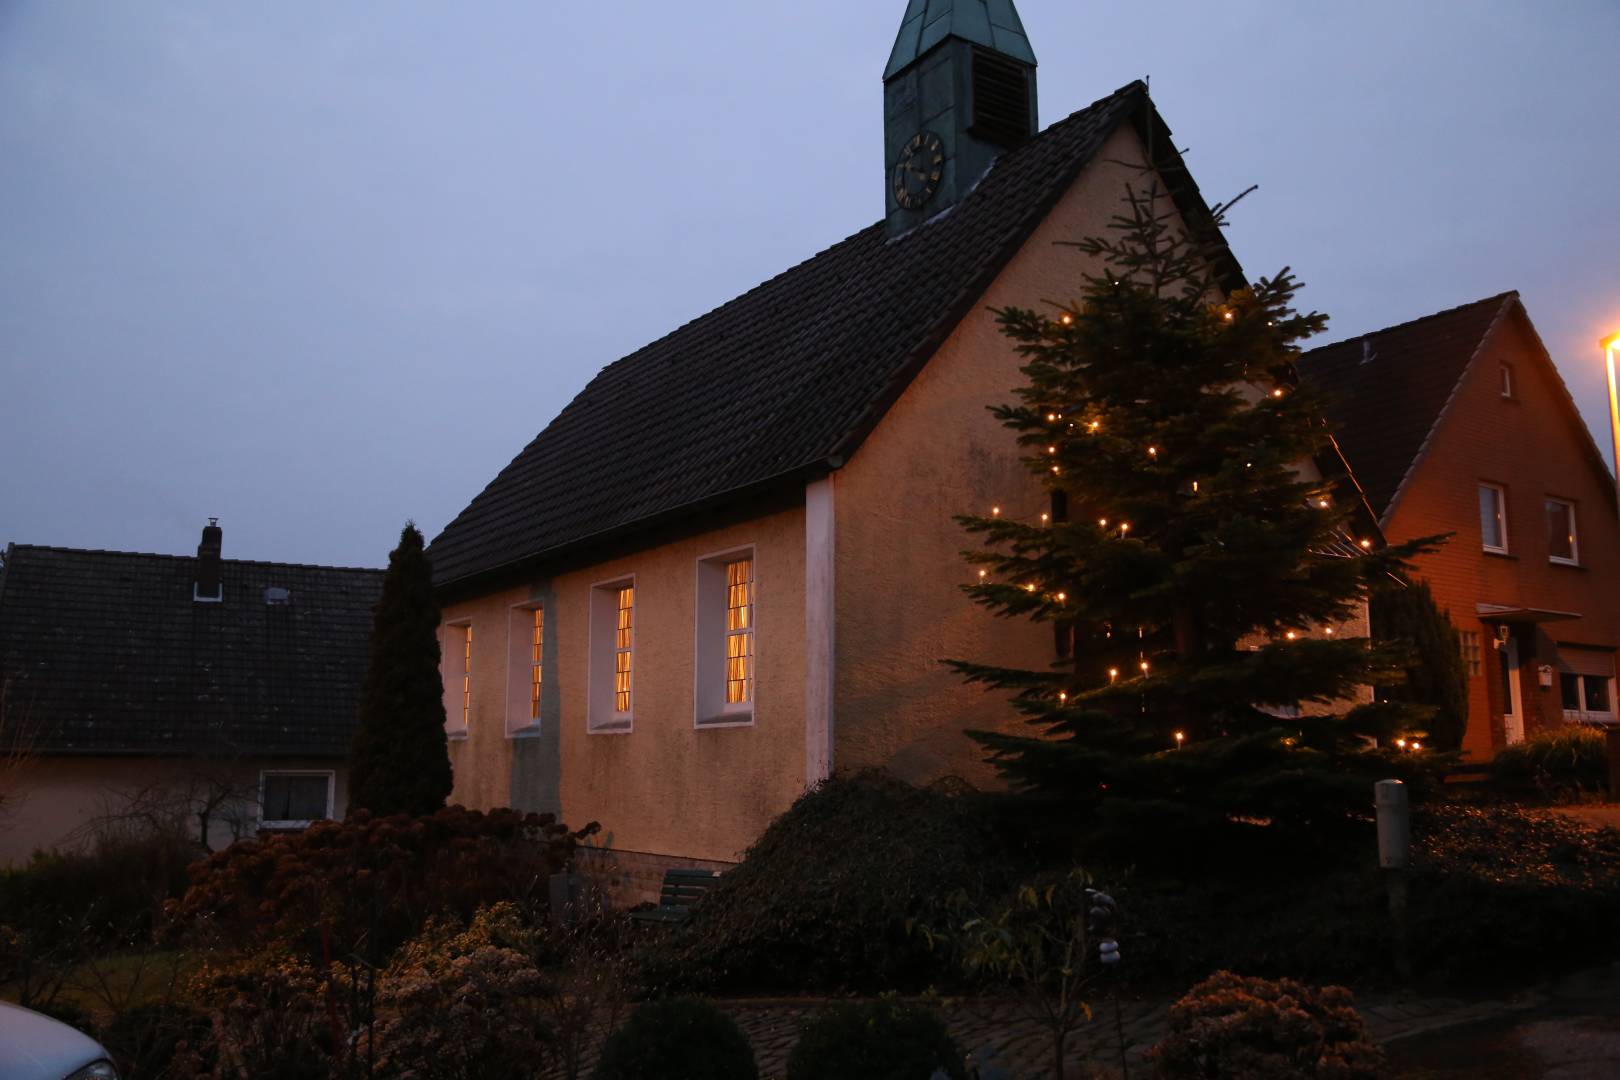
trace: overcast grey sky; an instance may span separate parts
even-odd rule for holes
[[[705,0],[281,2],[0,0],[0,541],[186,553],[208,514],[222,517],[228,557],[380,565],[407,517],[433,536],[602,366],[881,217],[881,78],[905,0]],[[1517,287],[1605,446],[1598,336],[1620,326],[1620,4],[1613,0],[1375,0],[1311,4],[1253,0],[1019,0],[1039,60],[1043,125],[1145,74],[1204,192],[1214,200],[1260,184],[1236,216],[1230,240],[1251,275],[1294,265],[1340,338]]]

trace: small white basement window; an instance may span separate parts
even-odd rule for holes
[[[587,712],[587,730],[593,733],[627,733],[633,729],[636,585],[634,577],[595,586],[592,590],[589,689]]]
[[[447,733],[453,738],[466,737],[470,729],[473,664],[473,626],[469,620],[445,624],[441,646],[441,678],[443,683]]]
[[[754,720],[757,607],[754,550],[744,549],[702,559],[698,562],[695,639],[695,721],[698,727],[748,725]]]
[[[329,820],[333,814],[335,775],[332,771],[297,772],[289,771],[265,771],[260,774],[260,829],[302,829],[316,821]]]
[[[506,730],[509,737],[519,737],[538,733],[541,727],[543,708],[545,625],[545,610],[541,604],[526,604],[511,609],[508,638],[509,644]]]

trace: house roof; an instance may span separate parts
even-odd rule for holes
[[[1152,133],[1160,169],[1184,217],[1209,214],[1143,84],[1133,83],[1057,124],[1002,158],[966,198],[924,225],[892,239],[880,222],[605,369],[435,539],[430,550],[437,584],[463,586],[627,532],[841,466],[1114,131],[1126,121]],[[1242,283],[1241,270],[1233,258],[1221,270],[1234,286]]]
[[[1321,388],[1328,396],[1328,413],[1341,448],[1378,519],[1385,522],[1398,490],[1422,452],[1461,379],[1499,317],[1519,300],[1516,293],[1509,292],[1362,336],[1312,350],[1297,361],[1302,379]]]
[[[0,685],[6,685],[9,733],[25,732],[43,753],[342,757],[347,754],[368,654],[373,608],[381,593],[382,571],[221,560],[223,603],[198,603],[193,597],[196,562],[194,558],[16,545],[8,549],[0,586]],[[284,603],[268,603],[271,588],[287,591]]]

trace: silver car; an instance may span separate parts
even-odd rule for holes
[[[65,1024],[33,1011],[0,1001],[0,1080],[118,1080],[119,1075],[108,1052],[94,1039]]]

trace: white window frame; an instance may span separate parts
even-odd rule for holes
[[[272,769],[260,771],[258,789],[258,829],[285,830],[307,829],[315,820],[333,820],[335,812],[335,772],[331,770]],[[298,821],[286,820],[266,820],[264,816],[266,781],[273,777],[323,777],[327,780],[326,813],[324,818]]]
[[[1481,511],[1480,516],[1482,549],[1488,553],[1505,555],[1510,553],[1509,526],[1510,525],[1507,501],[1507,490],[1505,486],[1491,482],[1482,481],[1477,484],[1476,505],[1482,511],[1479,506],[1479,497],[1486,491],[1494,492],[1497,499],[1497,512],[1501,542],[1501,546],[1492,546],[1484,532],[1484,517]]]
[[[508,622],[506,716],[506,736],[513,739],[534,737],[540,734],[545,714],[545,650],[549,620],[546,616],[546,605],[539,601],[531,601],[510,607]],[[540,612],[542,622],[541,657],[537,666],[533,657],[535,612]],[[541,688],[540,717],[533,716],[535,670],[538,665],[541,674]]]
[[[1616,680],[1599,675],[1588,675],[1577,672],[1565,671],[1559,673],[1559,691],[1561,707],[1563,694],[1562,679],[1572,677],[1577,679],[1578,693],[1580,708],[1577,710],[1563,709],[1563,717],[1567,722],[1580,723],[1593,723],[1613,725],[1617,720],[1615,705]],[[1591,711],[1588,707],[1587,696],[1587,679],[1601,679],[1606,682],[1609,705],[1609,710],[1602,712]]]
[[[1503,362],[1500,366],[1501,372],[1501,398],[1509,400],[1516,400],[1516,374],[1512,365]]]
[[[749,727],[754,725],[760,686],[759,673],[758,594],[760,571],[756,546],[747,545],[699,557],[696,563],[694,638],[694,727],[703,730]],[[726,702],[727,566],[746,558],[753,566],[753,613],[751,623],[753,674],[751,699],[747,702],[731,704]]]
[[[1546,511],[1555,505],[1565,507],[1568,512],[1571,557],[1557,556],[1549,550],[1549,563],[1566,566],[1580,566],[1580,550],[1577,506],[1574,501],[1547,495],[1544,501],[1544,521],[1546,517]]]
[[[633,733],[636,696],[637,652],[641,597],[636,575],[632,575],[593,584],[590,591],[590,628],[588,670],[587,733],[605,735]],[[619,712],[616,706],[615,676],[617,672],[618,599],[620,590],[633,589],[631,634],[630,711]]]
[[[477,641],[473,631],[473,620],[469,617],[443,622],[441,629],[441,680],[444,692],[445,728],[448,737],[452,739],[467,739],[470,733],[472,676],[476,668],[475,658],[469,660],[467,646],[469,641]]]

